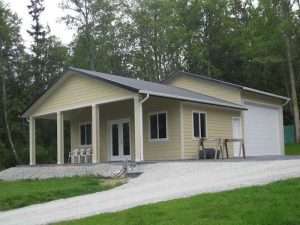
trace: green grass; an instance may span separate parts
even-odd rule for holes
[[[287,155],[300,155],[300,144],[286,144],[285,149],[286,156]]]
[[[70,178],[55,178],[43,180],[36,180],[14,181],[10,182],[4,181],[0,181],[0,210],[6,210],[25,206],[37,203],[48,202],[46,201],[75,196],[90,193],[106,190],[114,187],[122,183],[118,180],[111,180],[103,179],[95,177],[72,177]]]
[[[120,212],[103,214],[83,219],[61,223],[58,225],[154,225],[295,225],[300,224],[300,179],[292,179],[287,181],[283,181],[259,187],[244,188],[225,192],[210,194],[204,194],[193,197],[138,207]]]

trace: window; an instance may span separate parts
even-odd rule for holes
[[[206,113],[194,112],[193,115],[193,134],[195,138],[205,138],[207,137],[206,126]]]
[[[150,139],[154,140],[157,139],[166,139],[167,137],[167,113],[165,112],[161,113],[155,113],[150,115]]]
[[[91,145],[91,124],[89,123],[85,124],[81,124],[80,127],[80,131],[81,145]]]

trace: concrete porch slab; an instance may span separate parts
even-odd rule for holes
[[[123,167],[123,163],[100,163],[98,164],[82,164],[74,165],[70,164],[60,165],[48,165],[26,166],[19,166],[10,168],[0,172],[0,180],[12,181],[13,180],[38,179],[43,179],[63,177],[84,176],[93,176],[110,177],[114,176],[120,172]]]

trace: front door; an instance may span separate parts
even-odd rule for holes
[[[242,137],[241,120],[241,118],[239,117],[234,117],[232,118],[233,134],[233,138],[236,139],[241,139]],[[240,157],[240,151],[241,143],[239,142],[233,142],[233,146],[234,154],[235,157]]]
[[[130,160],[131,158],[130,156],[131,152],[130,131],[130,120],[128,119],[121,119],[123,120],[118,120],[110,121],[109,124],[109,142],[111,159],[112,161],[116,161],[125,160],[125,159]]]

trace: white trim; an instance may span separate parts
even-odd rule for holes
[[[184,116],[183,105],[181,101],[180,103],[180,141],[181,155],[181,159],[184,159],[185,157],[184,142]]]
[[[204,104],[200,102],[186,102],[182,101],[182,104],[187,105],[195,106],[198,107],[200,106],[208,108],[212,108],[216,109],[214,108],[220,109],[226,111],[232,111],[236,112],[245,111],[247,110],[247,108],[244,104],[243,107],[246,109],[244,110],[236,109],[232,108],[228,108],[220,106],[214,105],[210,105]]]
[[[65,111],[77,109],[81,108],[90,107],[93,105],[98,105],[110,103],[127,100],[134,99],[135,95],[131,95],[133,96],[129,96],[123,97],[115,98],[107,100],[104,100],[92,102],[81,104],[79,104],[75,106],[65,107],[60,109],[59,111]],[[31,116],[38,117],[55,113],[58,111],[56,110],[52,110],[54,111],[49,111],[42,113],[38,114],[34,114]]]
[[[260,106],[275,108],[282,108],[282,105],[278,104],[268,103],[263,102],[254,100],[249,100],[245,98],[244,100],[243,98],[243,101],[246,107],[247,104],[251,104],[250,105],[252,104]]]
[[[91,147],[92,145],[92,121],[86,121],[82,122],[79,122],[78,126],[79,132],[79,147]],[[82,145],[81,142],[81,126],[84,125],[90,125],[91,127],[91,144]]]
[[[110,161],[120,161],[125,159],[130,160],[131,160],[132,154],[132,148],[131,127],[131,123],[130,118],[121,118],[123,119],[119,119],[111,120],[107,121],[107,140],[108,154]],[[123,144],[120,144],[120,139],[124,137],[123,136],[119,134],[124,134],[122,128],[120,131],[119,126],[119,125],[124,123],[128,123],[129,125],[129,140],[130,150],[129,148],[130,154],[126,156],[123,155],[123,150],[122,148]],[[112,145],[112,124],[118,124],[119,133],[118,132],[119,140],[119,156],[113,156]]]
[[[234,131],[234,120],[236,119],[240,120],[239,121],[240,130],[241,134],[240,133],[242,139],[243,134],[242,133],[243,132],[242,129],[243,129],[242,124],[242,118],[239,116],[233,116],[232,119],[232,138],[236,138],[237,137],[233,137]],[[239,150],[239,155],[235,155],[236,152],[235,151],[234,147],[235,143],[233,143],[233,153],[235,157],[240,157],[241,152]]]
[[[205,125],[206,137],[203,138],[208,138],[208,134],[207,121],[208,120],[207,117],[207,113],[206,111],[192,110],[192,139],[195,140],[199,140],[201,137],[202,139],[201,134],[201,121],[200,114],[205,114]],[[194,113],[198,113],[199,117],[199,136],[200,136],[199,138],[194,136],[194,120],[193,115]]]
[[[184,100],[201,103],[206,104],[208,104],[216,106],[226,107],[239,110],[242,110],[247,109],[242,105],[240,105],[232,103],[233,104],[217,103],[211,101],[201,100],[200,100],[196,98],[182,97],[183,96],[174,95],[164,94],[157,92],[153,92],[144,90],[140,90],[139,93],[143,94],[147,94],[164,97],[171,98],[179,99],[180,100]]]
[[[64,117],[63,112],[59,111],[58,113],[57,111],[57,164],[64,164]]]
[[[100,109],[99,105],[92,105],[92,122],[91,126],[92,132],[91,136],[92,150],[92,162],[94,163],[98,163],[100,160]]]
[[[168,111],[156,111],[154,112],[149,112],[148,115],[148,133],[149,133],[148,137],[148,141],[151,142],[167,142],[168,140]],[[159,127],[158,114],[166,114],[166,138],[159,138]],[[151,138],[151,124],[150,117],[153,115],[157,115],[157,136],[158,134],[157,138]]]
[[[36,163],[36,137],[35,126],[36,128],[35,122],[36,122],[34,118],[32,117],[30,117],[29,120],[29,149],[30,161],[30,165],[35,165]]]
[[[290,98],[286,97],[271,93],[255,89],[247,87],[242,87],[243,90],[246,91],[257,93],[259,94],[268,96],[281,99],[288,101],[290,101]]]
[[[281,149],[281,154],[284,155],[285,155],[285,150],[284,135],[284,124],[283,115],[283,111],[282,106],[279,110],[278,108],[279,112],[279,130]]]

